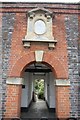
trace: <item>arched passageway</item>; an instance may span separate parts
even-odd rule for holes
[[[20,118],[21,114],[21,105],[23,108],[22,103],[22,97],[24,89],[27,97],[25,100],[26,102],[25,107],[28,107],[32,99],[32,96],[33,90],[31,86],[30,85],[32,84],[25,84],[28,85],[27,89],[29,86],[28,92],[30,92],[31,93],[27,93],[26,91],[22,86],[26,80],[29,82],[32,80],[36,80],[33,74],[35,71],[35,74],[38,70],[38,73],[42,73],[42,71],[46,71],[45,80],[45,84],[47,80],[51,80],[54,81],[54,83],[50,83],[51,87],[50,87],[48,83],[47,84],[47,92],[45,92],[45,99],[49,108],[51,108],[49,107],[55,108],[55,107],[52,107],[55,100],[56,100],[56,105],[54,104],[56,107],[56,113],[57,118],[67,118],[68,115],[69,117],[69,106],[65,106],[67,101],[69,104],[69,86],[70,84],[68,80],[67,79],[68,76],[67,69],[63,63],[63,62],[58,59],[54,55],[54,58],[51,53],[45,52],[44,53],[42,61],[38,62],[36,58],[35,52],[29,52],[31,53],[26,53],[26,54],[20,57],[20,59],[15,62],[11,66],[11,71],[9,73],[7,80],[7,95],[6,106],[6,110],[5,115],[6,113],[6,118],[10,118],[8,117],[14,118]],[[41,69],[41,72],[39,68],[39,66],[37,69],[36,64],[40,65]],[[11,113],[10,115],[9,113],[9,117],[7,113],[8,111],[10,114],[9,108],[10,109],[11,107]],[[36,72],[35,70],[35,69],[31,69],[30,67],[36,67]],[[8,102],[10,99],[11,104],[8,105],[9,102]],[[15,91],[10,93],[11,89],[13,91]],[[67,112],[65,112],[64,111],[66,111],[66,107],[67,107]],[[24,79],[25,77],[25,73],[26,75],[26,79]],[[54,96],[55,96],[55,98],[50,98]],[[53,92],[53,89],[54,89],[55,92]],[[54,95],[53,94],[53,93],[57,93]],[[14,101],[14,106],[13,103],[13,99]],[[48,92],[51,90],[52,92]],[[63,115],[63,111],[65,113]],[[54,78],[55,76],[55,80]],[[32,79],[33,77],[34,79]],[[23,87],[25,87],[24,85]],[[31,88],[32,90],[30,90]],[[52,99],[52,103],[51,101]],[[63,101],[64,99],[64,103]],[[24,101],[23,103],[25,103]],[[50,73],[47,73],[48,72]],[[53,77],[53,80],[52,79]],[[46,87],[45,88],[46,90]],[[48,89],[49,88],[51,89]],[[50,95],[51,94],[53,95]]]
[[[45,117],[49,118],[53,118],[57,117],[55,115],[56,104],[55,103],[55,78],[50,67],[46,65],[41,63],[36,63],[36,62],[32,64],[31,64],[25,69],[24,74],[24,85],[23,83],[22,88],[21,105],[21,118],[40,118]]]

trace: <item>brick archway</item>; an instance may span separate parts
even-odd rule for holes
[[[53,58],[50,53],[46,52],[47,53],[44,53],[43,61],[41,62],[46,63],[51,66],[51,68],[55,75],[57,79],[61,79],[59,78],[63,79],[67,79],[68,77],[68,71],[67,73],[68,69],[69,68],[65,68],[65,67],[61,61],[56,57],[54,56]],[[27,67],[30,63],[35,62],[35,58],[34,51],[32,52],[30,52],[26,54],[21,57],[15,62],[11,68],[10,72],[9,70],[9,75],[7,76],[12,77],[22,77],[22,73],[23,71],[26,67],[26,65]]]
[[[8,74],[7,87],[7,93],[6,108],[5,117],[11,117],[11,118],[16,117],[20,118],[20,108],[21,98],[22,82],[23,78],[22,74],[27,67],[29,65],[34,62],[36,62],[34,51],[31,51],[31,52],[23,54],[23,56],[21,56],[18,60],[14,62],[14,65],[13,63],[11,67],[10,65],[10,70]],[[67,79],[68,79],[68,75],[67,68],[68,70],[67,66],[65,69],[65,66],[63,62],[58,58],[57,58],[55,54],[52,54],[49,52],[44,52],[42,63],[47,64],[49,65],[53,73],[56,77],[55,78],[56,80],[55,81],[56,91],[55,89],[56,93],[56,113],[57,117],[62,118],[67,118],[67,116],[69,116],[70,107],[69,94],[69,83]],[[11,103],[13,103],[12,99],[14,99],[14,104],[16,104],[16,106],[12,107],[12,104],[9,105],[9,101],[8,103],[9,99]],[[9,109],[11,109],[11,115],[9,110]],[[8,116],[7,112],[9,112],[9,116]],[[13,93],[9,91],[14,91]],[[63,112],[66,111],[65,113]],[[52,56],[54,55],[54,57]],[[14,111],[15,109],[15,113]]]

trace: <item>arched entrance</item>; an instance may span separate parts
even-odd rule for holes
[[[44,52],[43,56],[41,51],[37,51],[37,53],[34,51],[32,51],[28,53],[24,53],[22,57],[21,55],[20,57],[16,62],[15,60],[14,64],[11,64],[10,69],[7,80],[7,93],[6,108],[5,117],[8,118],[20,118],[21,114],[21,100],[22,86],[24,79],[23,81],[24,76],[24,72],[30,65],[31,64],[40,62],[38,63],[43,64],[44,64],[48,66],[51,69],[52,73],[55,77],[55,87],[56,95],[55,93],[56,101],[56,116],[59,118],[67,118],[68,115],[69,117],[69,112],[70,108],[69,108],[70,103],[69,98],[69,84],[70,86],[68,79],[67,81],[68,76],[67,67],[65,69],[65,66],[66,62],[64,65],[63,61],[59,60],[56,55],[55,53],[50,52],[46,52],[42,51]],[[68,103],[67,105],[69,106],[66,106],[66,104],[67,102]],[[67,112],[66,110],[67,107]],[[10,104],[9,102],[10,100]]]
[[[44,57],[39,62],[48,64],[51,68],[53,73],[55,74],[56,79],[68,79],[68,72],[67,63],[63,64],[65,63],[59,59],[55,53],[49,52],[44,52],[43,50],[44,53],[42,57]],[[35,56],[35,51],[31,51],[27,53],[25,53],[21,56],[20,57],[19,59],[14,62],[15,63],[10,65],[10,70],[8,74],[9,77],[13,77],[14,76],[19,77],[23,77],[22,74],[23,76],[23,72],[26,67],[27,66],[32,63],[36,61],[37,61],[36,55],[38,58],[39,54],[38,57],[36,54]],[[42,51],[36,51],[39,52],[38,55],[39,53],[42,54],[40,52]],[[66,69],[65,67],[66,65]]]
[[[56,105],[55,100],[56,102],[55,98],[56,100],[55,91],[55,76],[53,74],[51,69],[49,65],[44,64],[37,62],[35,62],[33,63],[28,66],[27,67],[24,72],[24,78],[23,76],[24,82],[22,86],[21,104],[21,116],[22,120],[24,118],[40,118],[45,117],[50,118],[54,118],[56,117],[55,114]]]

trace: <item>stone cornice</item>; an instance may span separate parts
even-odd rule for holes
[[[13,85],[11,84],[15,85],[19,85],[23,84],[23,78],[11,77],[9,78],[7,78],[6,83],[7,84]]]
[[[54,85],[59,86],[70,86],[70,81],[65,79],[56,79],[55,83],[56,81],[56,84]]]

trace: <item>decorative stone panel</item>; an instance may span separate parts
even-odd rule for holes
[[[28,12],[28,23],[27,27],[28,25],[27,30],[27,32],[24,39],[22,40],[23,42],[24,47],[30,47],[30,43],[32,42],[36,42],[49,43],[48,47],[50,48],[54,48],[57,42],[57,39],[56,41],[52,35],[52,13],[49,11],[45,9],[41,9],[37,8],[38,9],[34,9]]]

